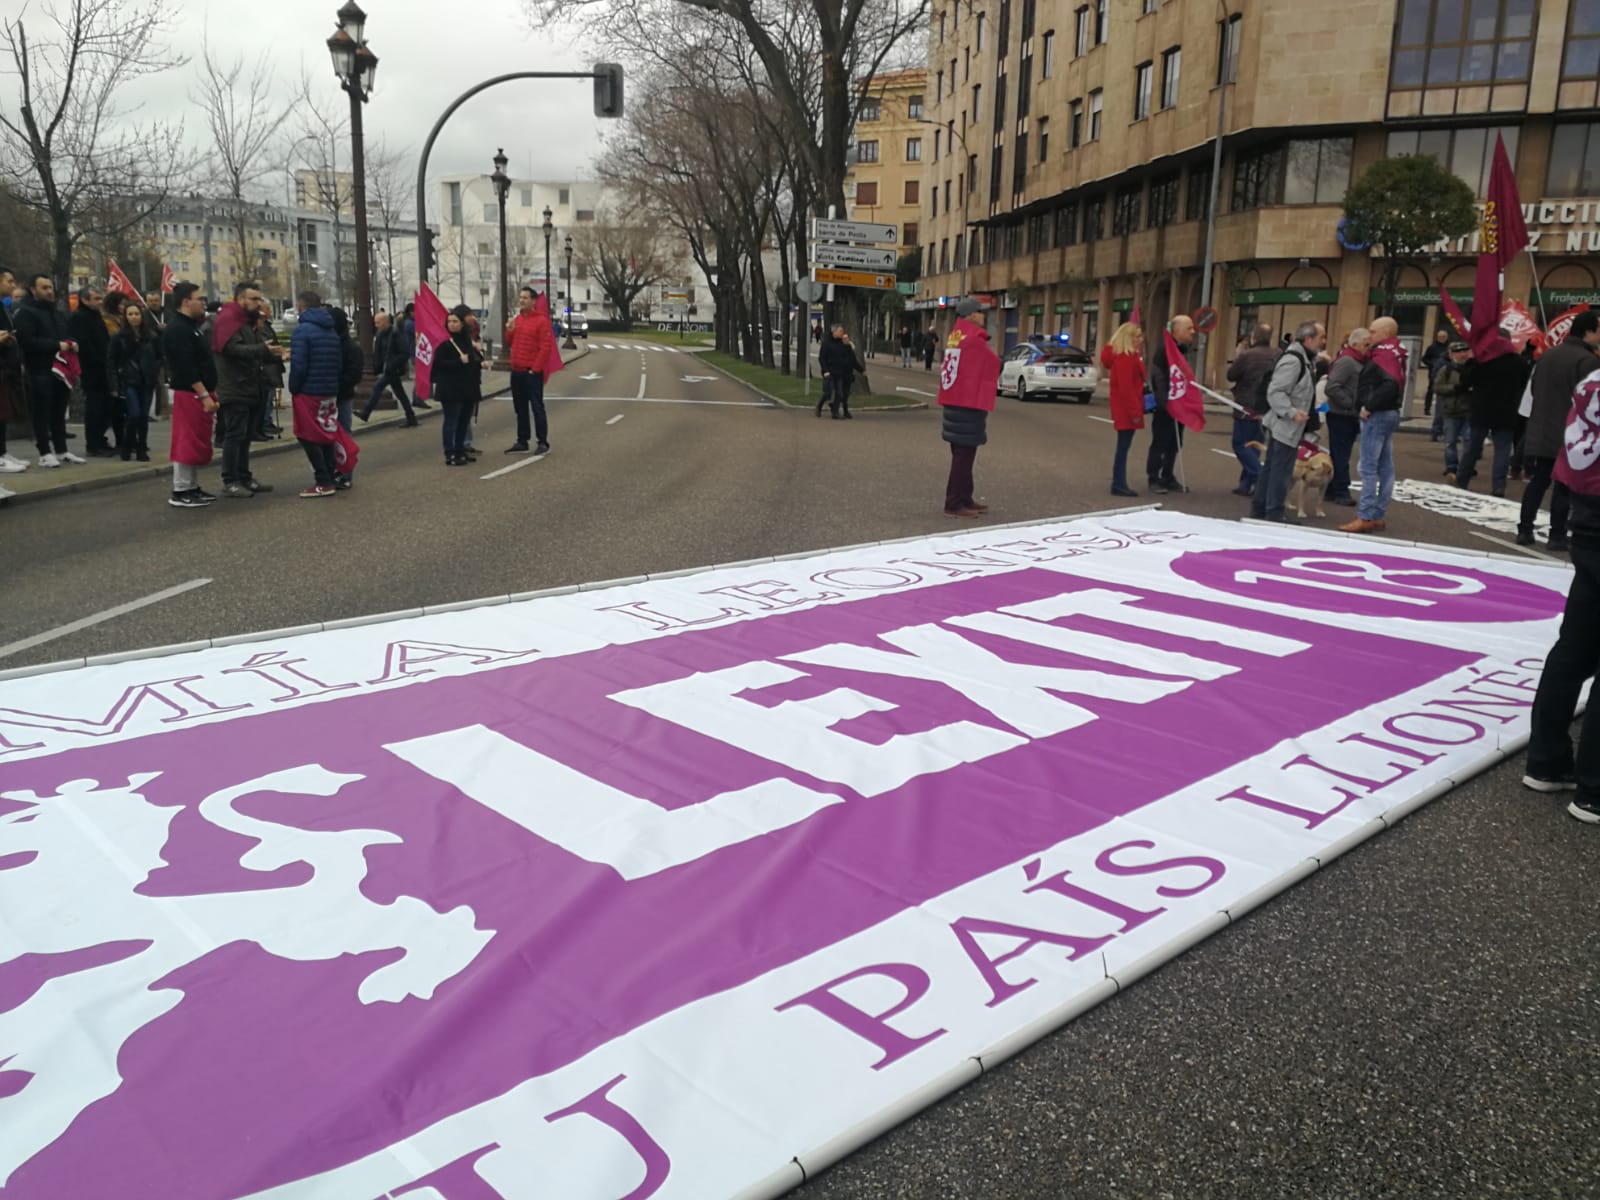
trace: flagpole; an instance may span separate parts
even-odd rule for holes
[[[1538,294],[1541,323],[1548,330],[1549,322],[1544,299],[1543,290],[1538,277],[1536,264],[1531,242],[1526,248],[1530,263],[1530,268],[1533,284],[1533,290]]]

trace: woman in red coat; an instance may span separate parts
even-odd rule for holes
[[[1126,464],[1135,431],[1144,428],[1144,400],[1147,384],[1147,375],[1143,357],[1143,336],[1139,326],[1130,322],[1119,326],[1108,343],[1101,349],[1100,362],[1109,379],[1111,413],[1117,437],[1110,493],[1114,496],[1135,497],[1139,494],[1127,486]]]

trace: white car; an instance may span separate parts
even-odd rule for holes
[[[1014,348],[1003,357],[997,391],[1023,401],[1048,398],[1066,398],[1085,404],[1091,401],[1099,381],[1099,372],[1088,352],[1079,348],[1055,343],[1036,343],[1030,342]]]

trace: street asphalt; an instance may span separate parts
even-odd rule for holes
[[[1600,835],[1518,786],[1518,759],[1453,792],[800,1189],[799,1200],[1099,1198],[1600,1197],[1600,940],[1593,917]],[[152,478],[0,510],[5,605],[0,605],[0,668],[493,595],[953,529],[941,508],[947,457],[936,408],[864,414],[847,423],[770,405],[685,352],[599,339],[551,384],[551,455],[537,460],[501,453],[513,440],[509,399],[486,401],[474,437],[484,456],[474,468],[445,468],[435,419],[365,435],[355,489],[327,500],[298,500],[307,466],[295,453],[262,457],[257,474],[275,493],[191,512],[167,506],[168,482]],[[1001,400],[977,463],[978,491],[999,523],[1116,507],[1108,492],[1112,436],[1103,401],[1086,407]],[[1229,519],[1244,515],[1224,416],[1185,449],[1190,494],[1154,498],[1177,510]],[[1484,527],[1396,502],[1388,537],[1507,552]],[[15,644],[196,578],[210,584],[18,651]],[[1400,477],[1437,481],[1439,448],[1421,435],[1397,440]],[[874,390],[933,393],[933,374],[870,363]],[[1129,476],[1141,491],[1146,434],[1139,436]],[[1316,527],[1343,524],[1353,512],[1332,506]]]

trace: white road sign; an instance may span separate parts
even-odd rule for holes
[[[848,267],[870,270],[892,270],[896,265],[896,251],[889,248],[882,249],[841,245],[826,242],[819,242],[813,247],[812,256],[814,262],[825,265]]]
[[[897,243],[896,226],[888,224],[817,218],[812,221],[812,238],[819,241],[880,243]]]

